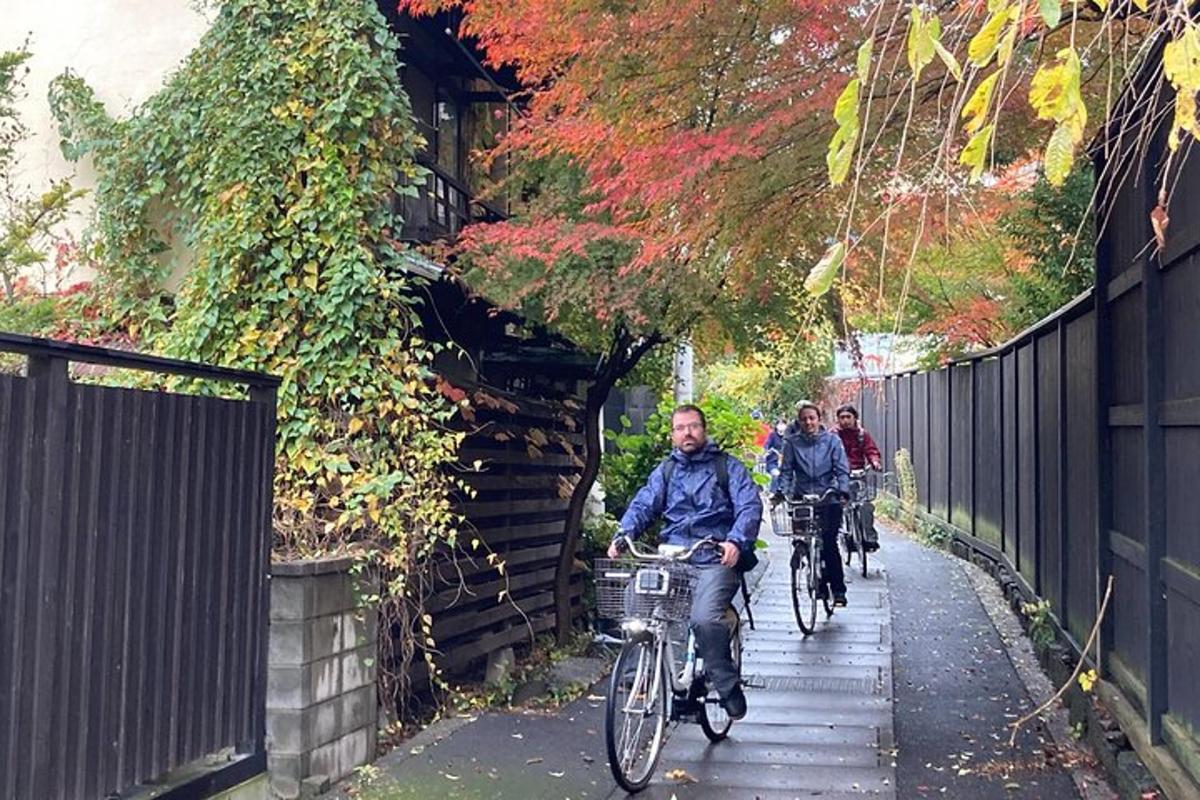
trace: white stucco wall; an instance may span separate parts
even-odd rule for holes
[[[30,72],[25,82],[26,96],[17,107],[32,136],[18,149],[16,167],[18,180],[40,192],[51,179],[74,175],[76,187],[92,188],[95,176],[89,163],[72,164],[61,156],[57,128],[48,108],[47,92],[50,81],[68,67],[83,77],[114,116],[123,116],[152,95],[199,40],[214,13],[193,0],[0,0],[0,50],[17,49],[28,33],[30,40]],[[78,236],[92,205],[86,198],[78,203],[67,228]]]

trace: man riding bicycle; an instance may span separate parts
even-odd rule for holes
[[[882,459],[879,449],[869,433],[859,423],[858,411],[853,404],[844,404],[837,409],[838,433],[844,447],[851,471],[860,471],[868,467],[877,471],[881,471]],[[864,498],[860,502],[860,516],[863,522],[864,538],[864,545],[867,552],[878,551],[878,535],[873,524],[874,507],[871,500]]]
[[[849,497],[849,469],[845,450],[838,436],[821,428],[821,411],[813,402],[801,401],[797,405],[798,418],[788,429],[781,463],[780,490],[774,497],[777,503],[783,495],[796,499],[804,495],[824,495],[830,490],[835,490],[837,497],[819,507],[822,542],[822,572],[832,592],[835,606],[847,606],[846,587],[842,563],[838,555],[837,537],[842,518],[842,502]],[[827,589],[822,585],[818,591],[823,598]]]
[[[645,486],[638,491],[621,520],[618,532],[608,550],[609,559],[621,556],[620,538],[636,538],[661,516],[665,523],[659,538],[665,544],[689,546],[708,537],[719,541],[718,550],[699,551],[692,561],[698,572],[693,592],[690,619],[700,656],[704,658],[709,684],[716,690],[729,717],[738,720],[746,714],[746,700],[730,652],[730,632],[722,618],[740,585],[739,564],[745,566],[752,558],[763,510],[758,487],[742,463],[708,440],[703,410],[687,403],[676,408],[671,417],[672,454],[653,470]]]

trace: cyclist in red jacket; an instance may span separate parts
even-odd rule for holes
[[[859,416],[856,407],[851,404],[844,404],[837,409],[838,433],[847,455],[850,471],[863,470],[869,468],[877,471],[881,470],[882,460],[880,451],[869,433],[859,423]],[[865,546],[868,551],[878,550],[878,536],[873,524],[874,509],[871,500],[863,500],[861,506],[861,514],[865,530]]]

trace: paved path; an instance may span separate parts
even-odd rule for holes
[[[744,669],[749,681],[747,718],[735,724],[729,740],[710,746],[697,725],[675,727],[660,761],[655,781],[640,797],[658,800],[728,798],[769,800],[875,798],[1007,798],[1069,800],[1077,795],[1065,770],[1045,757],[1051,746],[1036,729],[1021,737],[1017,751],[1007,750],[1005,725],[1030,704],[997,633],[956,559],[887,533],[867,579],[848,573],[850,607],[820,621],[813,637],[801,637],[792,616],[786,542],[769,536],[771,561],[754,597],[757,631],[747,631]],[[359,797],[371,800],[512,798],[522,800],[612,800],[626,796],[615,788],[606,763],[603,714],[605,683],[556,713],[490,712],[432,742],[406,745],[379,761],[380,781]],[[681,769],[697,781],[693,784],[666,780],[667,771]]]
[[[1069,757],[1036,723],[1025,729],[1014,748],[1008,748],[1009,723],[1030,710],[1033,704],[1004,647],[1004,643],[965,574],[966,564],[953,556],[921,546],[904,536],[884,534],[883,541],[892,592],[895,644],[896,731],[899,744],[899,791],[902,798],[962,797],[977,800],[998,800],[1005,798],[1069,800],[1078,796],[1074,783],[1060,763]]]
[[[749,684],[747,717],[734,725],[728,740],[711,746],[697,725],[678,726],[665,748],[655,782],[639,798],[760,798],[766,800],[817,797],[827,800],[855,797],[896,798],[893,748],[891,615],[886,574],[872,566],[866,579],[848,572],[850,606],[828,618],[819,610],[817,631],[807,639],[800,634],[792,612],[787,541],[768,535],[771,562],[752,603],[757,630],[746,632],[743,671]],[[663,779],[666,770],[683,769],[699,783],[687,785]]]

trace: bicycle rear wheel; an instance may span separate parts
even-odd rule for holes
[[[610,769],[617,783],[628,792],[637,792],[645,788],[653,774],[664,742],[667,717],[667,694],[666,677],[653,640],[634,640],[624,645],[614,667],[607,704],[606,739]]]
[[[699,720],[702,729],[708,739],[713,743],[725,740],[732,726],[733,721],[723,707],[718,703],[713,701],[716,693],[710,689],[707,697],[701,698],[701,706]],[[742,658],[740,622],[735,625],[730,641],[731,657],[737,673],[740,679]]]
[[[791,584],[794,615],[800,629],[805,636],[810,635],[815,629],[817,603],[815,570],[819,571],[819,565],[814,566],[810,556],[811,548],[804,540],[793,540],[791,561]]]

